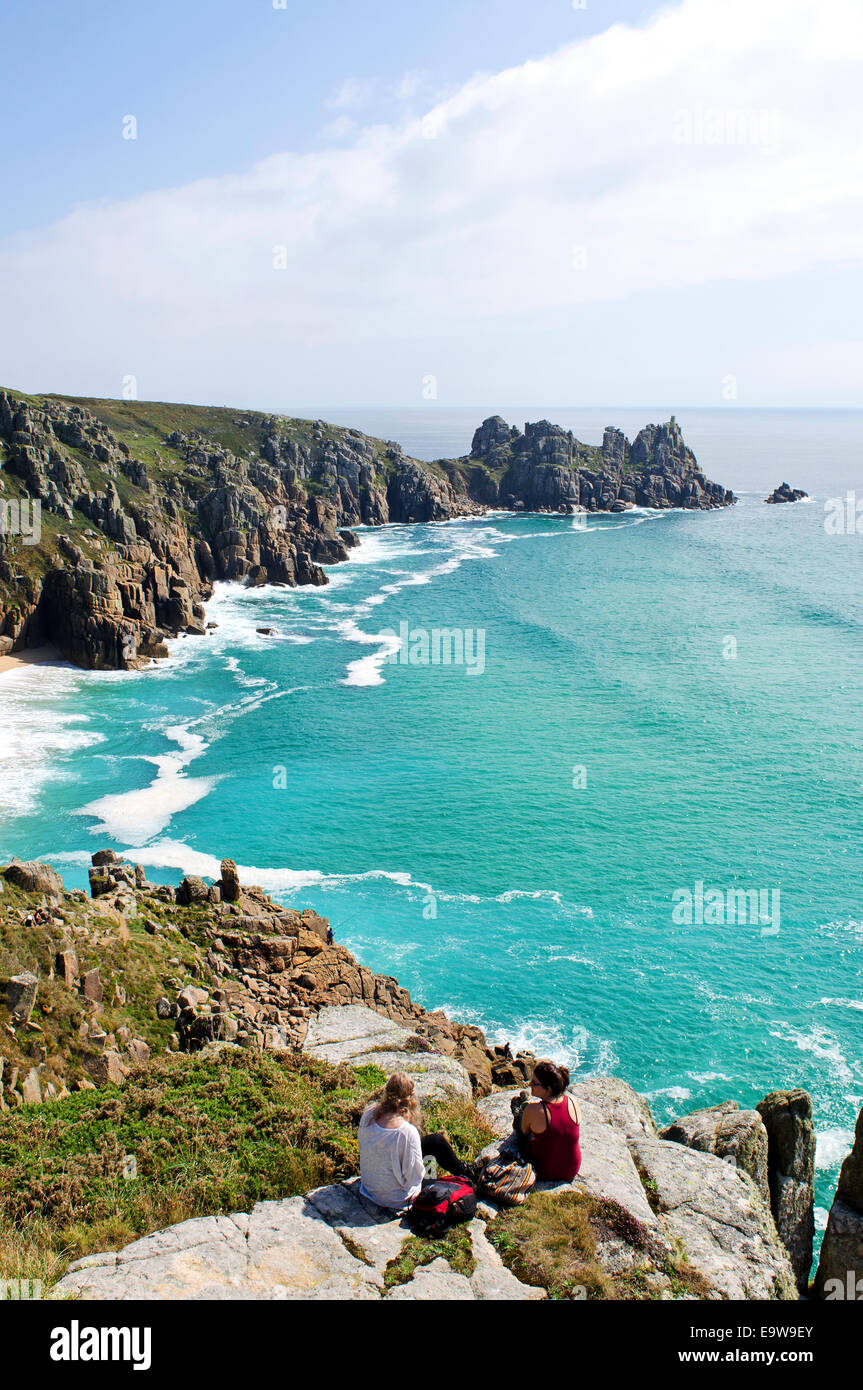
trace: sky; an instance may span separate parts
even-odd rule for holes
[[[863,406],[863,164],[858,151],[863,118],[863,6],[852,0],[686,0],[663,6],[630,0],[431,0],[166,0],[28,4],[12,0],[4,10],[4,79],[0,87],[4,202],[0,214],[0,383],[28,391],[186,401],[290,412],[303,406],[592,405]]]

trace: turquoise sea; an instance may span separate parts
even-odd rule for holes
[[[170,661],[134,675],[39,667],[0,677],[0,854],[50,859],[72,886],[84,886],[91,852],[109,846],[146,865],[153,878],[176,883],[185,870],[216,876],[221,856],[287,903],[313,906],[331,918],[337,938],[374,970],[396,975],[420,1002],[482,1025],[492,1037],[567,1059],[576,1073],[616,1072],[650,1097],[659,1120],[733,1096],[745,1106],[778,1086],[810,1088],[817,1108],[821,1221],[863,1097],[863,534],[827,532],[825,502],[862,483],[863,415],[857,412],[677,411],[687,438],[708,474],[741,494],[738,506],[718,513],[635,512],[574,525],[571,517],[497,515],[439,525],[360,530],[362,544],[320,590],[220,586],[207,614],[219,627],[210,637],[176,640]],[[424,458],[464,452],[483,413],[432,408],[418,412],[312,411],[398,441]],[[673,905],[696,886],[763,891],[776,907],[771,921],[683,920]],[[670,412],[655,410],[502,412],[519,424],[545,414],[594,443],[607,422],[630,432]],[[462,633],[474,664],[410,663],[436,628]],[[766,508],[761,499],[783,478],[813,494],[808,503]],[[387,661],[402,623],[409,645]]]

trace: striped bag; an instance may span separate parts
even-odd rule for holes
[[[516,1206],[525,1202],[536,1182],[536,1176],[532,1165],[502,1154],[497,1156],[490,1155],[477,1165],[477,1195],[502,1206]]]

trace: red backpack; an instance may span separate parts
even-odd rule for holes
[[[477,1200],[474,1188],[468,1180],[458,1177],[446,1177],[426,1181],[405,1215],[405,1219],[414,1234],[427,1237],[437,1237],[455,1225],[469,1220],[476,1214]]]

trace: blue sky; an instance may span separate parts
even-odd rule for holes
[[[682,0],[664,7],[617,0],[577,8],[568,0],[351,0],[204,0],[25,5],[16,1],[4,14],[3,179],[8,196],[0,223],[0,266],[6,311],[0,326],[0,382],[26,389],[227,403],[284,410],[301,405],[594,404],[863,405],[860,83],[863,16],[858,0]],[[123,119],[132,115],[135,139],[123,139]]]
[[[416,73],[431,93],[460,85],[479,69],[495,72],[607,27],[611,20],[636,20],[660,7],[635,0],[588,0],[587,9],[574,9],[569,0],[291,0],[277,11],[270,0],[90,0],[76,5],[66,0],[12,1],[4,7],[3,47],[13,57],[0,84],[0,127],[4,132],[3,163],[18,194],[5,207],[1,225],[11,231],[61,217],[77,201],[129,195],[238,169],[284,149],[313,149],[323,128],[338,114],[332,103],[346,83],[369,84],[373,91],[363,114],[386,121],[404,105],[392,89],[408,74]],[[139,138],[135,146],[117,139],[121,118],[130,112],[138,116]]]

